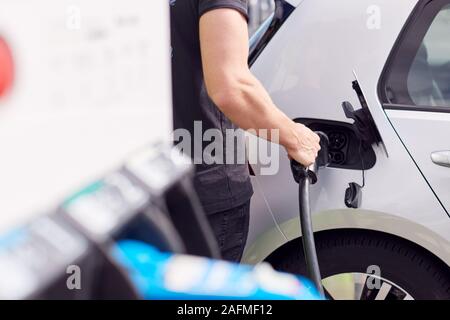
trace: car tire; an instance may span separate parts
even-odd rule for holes
[[[388,234],[370,231],[356,230],[335,230],[337,231],[316,233],[316,244],[319,262],[323,279],[334,279],[333,276],[349,274],[354,276],[363,274],[367,276],[373,274],[372,270],[380,270],[380,279],[394,286],[384,299],[406,299],[405,294],[399,292],[398,287],[407,293],[409,299],[428,300],[450,299],[450,268],[440,260],[422,248],[406,240]],[[269,261],[276,270],[305,275],[307,274],[301,242],[297,240],[290,243],[270,257]],[[370,276],[363,281],[363,291],[359,297],[363,300],[368,299],[374,299],[377,295],[378,288],[369,289],[367,279],[373,280],[376,278]],[[336,298],[331,294],[328,298]]]

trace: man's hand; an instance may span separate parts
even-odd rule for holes
[[[314,163],[320,150],[320,137],[315,133],[305,126],[301,124],[296,124],[294,129],[296,132],[297,137],[299,141],[298,146],[291,149],[287,149],[290,158],[293,159],[306,167],[308,167]]]

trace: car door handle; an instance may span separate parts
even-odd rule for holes
[[[431,154],[431,158],[434,164],[435,163],[437,165],[450,168],[450,150],[448,151],[444,151],[434,152]]]

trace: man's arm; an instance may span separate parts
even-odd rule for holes
[[[238,11],[226,8],[213,10],[206,13],[200,18],[200,38],[204,76],[208,93],[215,104],[230,120],[244,130],[253,129],[257,132],[261,129],[278,129],[279,133],[280,144],[285,147],[290,156],[307,167],[314,162],[320,149],[318,136],[303,125],[295,123],[274,105],[269,95],[262,85],[250,72],[247,62],[249,51],[248,32],[246,20]]]

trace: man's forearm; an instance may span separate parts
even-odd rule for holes
[[[258,80],[249,71],[241,76],[234,76],[234,79],[230,79],[227,85],[216,92],[210,93],[211,98],[223,113],[234,123],[244,130],[248,130],[252,129],[260,135],[261,129],[265,129],[269,136],[263,136],[264,138],[280,144],[290,150],[298,148],[300,143],[294,122],[280,110],[276,107],[267,92]],[[278,130],[278,137],[271,137],[270,132],[275,129]]]

